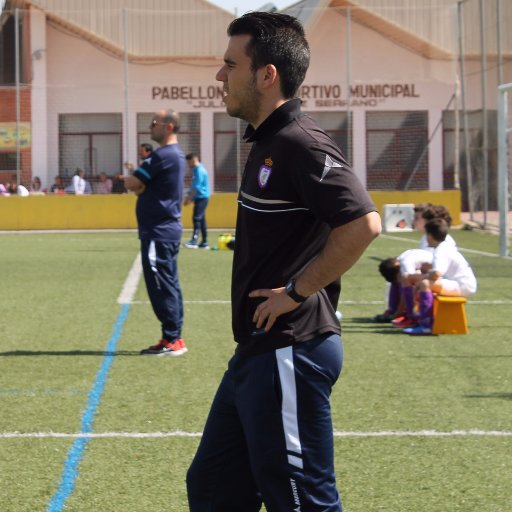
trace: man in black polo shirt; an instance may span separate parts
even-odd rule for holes
[[[144,159],[132,175],[124,178],[126,188],[137,195],[136,213],[141,244],[141,258],[144,276],[149,298],[155,313],[161,324],[162,335],[160,341],[140,352],[145,355],[180,356],[187,351],[181,332],[183,321],[183,307],[182,294],[178,274],[177,261],[182,233],[181,212],[185,159],[177,139],[180,123],[178,114],[171,110],[162,110],[155,114],[150,125],[152,139],[161,146]]]
[[[245,137],[252,146],[241,182],[232,277],[232,326],[237,347],[215,397],[198,450],[187,475],[189,503],[191,512],[222,511],[254,512],[259,510],[263,501],[269,512],[313,511],[340,512],[341,506],[334,475],[332,424],[329,397],[342,365],[342,351],[339,322],[325,288],[343,274],[357,261],[373,238],[380,233],[380,220],[373,203],[334,142],[300,108],[300,100],[294,98],[309,66],[309,50],[302,26],[295,18],[277,13],[252,12],[234,20],[228,28],[229,42],[217,79],[223,83],[227,113],[250,122]]]

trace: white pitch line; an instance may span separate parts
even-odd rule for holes
[[[147,433],[137,432],[108,432],[100,433],[96,432],[82,433],[43,432],[22,433],[18,432],[10,432],[0,433],[0,439],[6,438],[138,438],[156,438],[179,437],[201,437],[203,433],[197,432],[171,431],[173,432],[151,432]]]
[[[470,249],[459,247],[460,251],[474,254],[484,256],[495,258],[502,258],[499,254],[482,251]],[[408,238],[404,238],[396,236],[381,234],[380,236],[387,239],[410,243],[415,241]],[[510,256],[505,256],[504,259],[512,259]]]
[[[456,437],[454,436],[464,437],[479,436],[484,437],[488,436],[495,437],[512,437],[512,431],[485,431],[474,429],[469,430],[459,430],[444,432],[432,430],[412,431],[387,431],[365,432],[348,432],[334,431],[334,437]]]
[[[470,300],[468,300],[468,305],[508,305],[512,304],[512,300]],[[224,305],[231,304],[231,300],[183,300],[184,304],[193,304],[216,305]],[[344,305],[378,305],[385,304],[385,301],[381,300],[355,301],[353,300],[343,300],[338,303]],[[149,301],[132,301],[128,303],[137,305],[144,304],[149,304]]]
[[[142,272],[141,255],[142,254],[138,253],[129,272],[117,301],[120,304],[131,304],[137,288],[140,278]]]
[[[136,439],[184,437],[201,437],[203,433],[197,432],[187,432],[178,430],[169,432],[108,432],[72,433],[50,432],[8,432],[0,433],[0,439],[31,438],[37,439],[40,438],[123,438]],[[396,437],[512,437],[512,431],[487,431],[475,429],[470,430],[438,431],[432,430],[410,431],[379,431],[369,432],[333,431],[334,437],[353,438]]]

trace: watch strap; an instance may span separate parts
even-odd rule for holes
[[[288,296],[293,300],[298,303],[302,303],[308,298],[306,297],[301,295],[296,292],[295,287],[296,283],[296,279],[292,278],[293,279],[290,279],[286,286],[285,291]]]

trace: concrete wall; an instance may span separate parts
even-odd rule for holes
[[[125,195],[41,196],[17,197],[19,196],[0,197],[0,230],[45,230],[88,229],[121,229],[136,228],[135,207],[136,197],[130,193]],[[446,191],[379,192],[370,193],[381,215],[385,204],[430,202],[434,204],[443,204],[448,207],[452,216],[454,225],[460,224],[460,191]],[[207,212],[208,224],[210,228],[234,228],[236,223],[237,195],[233,193],[212,195]],[[185,228],[191,228],[192,206],[183,207],[183,223]]]

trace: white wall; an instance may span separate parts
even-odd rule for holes
[[[34,173],[52,178],[58,169],[58,113],[125,113],[123,58],[111,55],[87,42],[48,25],[44,31],[42,14],[33,17],[32,38],[33,47],[46,44],[47,50],[42,60],[34,62],[33,113]],[[365,112],[369,110],[428,110],[430,123],[436,122],[453,93],[458,65],[457,61],[433,61],[415,54],[387,39],[375,31],[352,22],[351,61],[350,77],[352,85],[406,85],[413,94],[377,98],[370,104],[362,102],[351,105],[355,131],[353,139],[355,171],[362,181],[366,181]],[[214,59],[201,61],[183,61],[155,64],[129,64],[129,116],[128,121],[130,144],[123,152],[123,158],[133,161],[137,161],[136,112],[152,112],[165,108],[173,108],[179,112],[201,112],[201,157],[207,168],[213,173],[213,112],[224,112],[224,107],[219,98],[207,98],[206,89],[220,85],[215,79],[215,75],[222,62]],[[345,18],[333,10],[322,15],[310,37],[312,60],[304,86],[337,86],[342,93],[337,102],[325,97],[325,91],[313,93],[306,99],[305,110],[334,111],[347,110],[339,104],[347,99],[345,29]],[[430,184],[433,189],[442,188],[442,135],[441,130],[433,139],[429,148]],[[161,89],[182,88],[178,98],[160,96],[153,98],[153,86]],[[481,99],[473,94],[468,100],[468,108],[481,105]],[[496,96],[489,91],[489,107],[495,104],[490,100]],[[468,71],[478,68],[479,63],[471,63]],[[471,88],[479,88],[475,82]],[[224,32],[218,37],[226,38]],[[45,90],[45,79],[49,85]]]
[[[31,91],[32,119],[31,125],[32,129],[31,137],[32,149],[32,176],[39,176],[41,180],[43,188],[52,184],[53,180],[49,181],[48,172],[49,167],[48,160],[47,117],[46,87],[48,54],[46,44],[46,24],[45,15],[38,9],[31,8],[30,13],[31,19],[30,42],[33,75]]]

